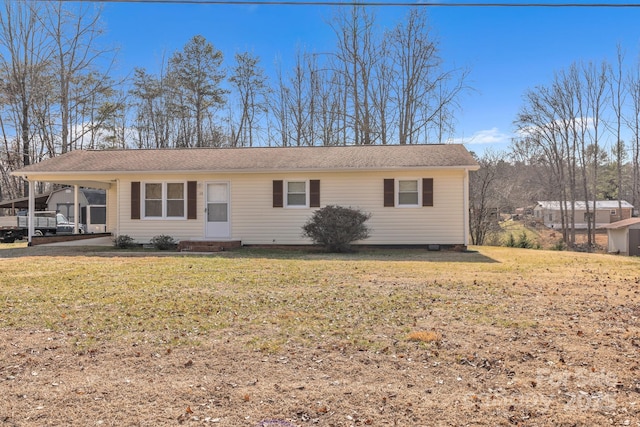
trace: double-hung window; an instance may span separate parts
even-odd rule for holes
[[[287,207],[308,207],[307,198],[307,181],[286,181],[286,203]]]
[[[182,182],[164,182],[162,183],[144,183],[143,189],[143,196],[144,218],[175,218],[184,219],[186,208],[186,185]]]
[[[419,206],[419,180],[398,180],[398,206]]]

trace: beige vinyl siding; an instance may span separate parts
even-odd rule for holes
[[[373,244],[464,244],[464,218],[463,171],[424,171],[420,172],[349,173],[316,173],[305,175],[280,175],[270,174],[232,177],[231,194],[232,237],[246,244],[302,244],[311,242],[301,237],[301,227],[312,214],[315,208],[271,208],[272,180],[277,179],[289,180],[320,179],[321,206],[332,204],[359,208],[373,215],[368,223],[372,230],[371,237],[362,243]],[[434,207],[383,207],[383,179],[387,178],[420,179],[424,177],[434,178]]]
[[[373,215],[368,223],[372,230],[371,237],[362,243],[377,244],[463,244],[465,235],[464,212],[464,172],[460,170],[439,171],[328,173],[195,175],[181,176],[174,179],[158,175],[122,177],[120,181],[119,201],[120,211],[120,233],[132,236],[139,242],[147,242],[155,235],[166,234],[177,240],[196,239],[205,239],[204,193],[205,183],[220,181],[230,183],[230,222],[232,240],[241,240],[243,244],[307,244],[311,242],[301,236],[301,228],[316,208],[272,208],[273,180],[301,180],[320,179],[320,206],[332,204],[359,208]],[[197,181],[197,220],[171,219],[151,219],[131,220],[130,201],[131,181],[169,181]],[[434,178],[434,207],[383,207],[383,180],[387,178],[419,180],[425,178]]]

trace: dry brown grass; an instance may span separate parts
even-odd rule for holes
[[[0,247],[0,380],[0,424],[10,426],[75,425],[151,426],[194,425],[249,426],[267,425],[292,426],[555,425],[638,425],[640,400],[640,339],[640,259],[605,255],[479,247],[477,252],[374,251],[340,256],[295,252],[241,251],[208,256],[115,252],[81,249]]]

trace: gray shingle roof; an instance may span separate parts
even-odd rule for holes
[[[253,171],[306,170],[370,170],[408,168],[438,168],[463,167],[474,169],[478,167],[477,163],[464,146],[457,144],[429,144],[427,145],[399,145],[312,147],[285,147],[173,149],[141,150],[112,150],[96,151],[78,150],[25,167],[15,172],[17,176],[31,173],[102,172],[148,172]]]
[[[598,210],[617,209],[619,205],[617,200],[603,200],[601,201],[596,201],[596,209]],[[560,210],[560,201],[538,201],[538,205],[542,208],[548,210]],[[586,210],[585,201],[575,201],[575,210]],[[622,200],[622,208],[634,208],[629,202]],[[593,201],[588,202],[590,208],[594,207],[593,206]],[[571,203],[567,201],[566,207],[570,209]]]

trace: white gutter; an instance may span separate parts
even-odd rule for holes
[[[166,175],[203,174],[243,174],[247,173],[254,174],[297,173],[306,173],[329,172],[335,173],[354,172],[375,172],[396,171],[419,170],[478,170],[480,166],[466,165],[436,166],[423,166],[418,165],[414,166],[367,167],[360,167],[320,168],[316,167],[296,168],[254,168],[240,169],[236,168],[214,169],[162,170],[164,169],[128,170],[92,171],[69,171],[47,172],[26,172],[23,174],[16,172],[12,172],[11,175],[16,176],[23,176],[27,175],[45,177],[41,180],[49,180],[61,175],[71,177],[75,176],[84,177],[89,180],[93,177],[98,176],[97,181],[108,183],[109,181],[113,181],[115,176],[121,175],[160,174]]]

